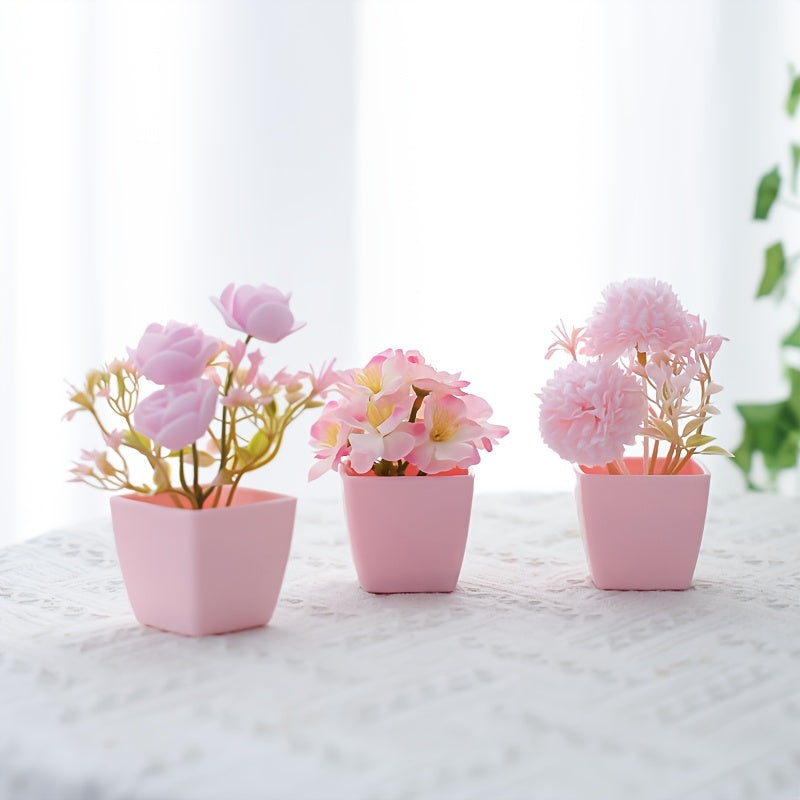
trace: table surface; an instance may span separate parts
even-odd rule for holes
[[[477,495],[459,588],[453,594],[372,596],[357,586],[338,502],[301,503],[281,599],[269,627],[194,640],[140,626],[129,609],[108,523],[48,534],[0,552],[0,799],[126,798],[172,800],[275,798],[444,798],[649,799],[800,800],[800,500],[762,495],[712,499],[693,589],[685,592],[601,592],[589,581],[570,495]]]

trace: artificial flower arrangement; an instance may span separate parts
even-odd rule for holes
[[[437,371],[416,351],[386,350],[373,357],[364,368],[340,372],[334,387],[340,397],[326,404],[319,420],[311,428],[316,461],[309,474],[311,480],[332,469],[341,475],[350,544],[359,581],[365,590],[377,593],[414,592],[451,592],[456,586],[465,550],[470,517],[474,477],[467,469],[480,461],[482,451],[490,451],[509,429],[488,422],[493,410],[485,400],[464,390],[469,384],[456,374]]]
[[[211,298],[228,326],[244,335],[232,344],[207,335],[196,326],[175,322],[150,324],[126,359],[112,360],[106,368],[90,371],[82,388],[71,386],[69,420],[79,413],[90,413],[100,429],[105,450],[84,450],[72,469],[72,480],[105,490],[168,494],[176,507],[200,509],[232,503],[242,477],[270,463],[278,453],[286,429],[305,410],[321,406],[324,393],[335,374],[329,366],[317,372],[265,371],[265,358],[259,349],[247,351],[253,339],[275,344],[305,325],[296,321],[289,307],[290,297],[269,286],[228,285],[219,298]],[[130,457],[135,454],[149,465],[152,482],[140,482],[132,476]],[[145,395],[146,384],[162,387]]]
[[[712,380],[711,367],[724,337],[708,334],[706,323],[696,315],[686,313],[670,284],[652,279],[631,279],[609,285],[585,326],[568,332],[562,322],[556,333],[557,338],[547,351],[546,359],[563,350],[573,361],[557,371],[541,390],[540,431],[544,442],[565,460],[588,466],[605,466],[610,474],[624,474],[628,471],[623,456],[626,445],[633,445],[641,436],[643,473],[678,474],[696,453],[731,455],[703,430],[713,415],[719,414],[712,397],[723,388]]]
[[[573,361],[555,372],[540,394],[540,431],[544,442],[563,458],[574,463],[579,524],[592,580],[601,589],[678,590],[690,587],[702,540],[711,476],[694,455],[728,454],[704,428],[719,411],[712,402],[722,387],[712,379],[712,363],[725,337],[708,334],[705,320],[686,312],[669,284],[652,279],[631,279],[609,285],[585,326],[568,332],[562,322],[546,357],[564,350]],[[625,456],[625,448],[641,439],[641,456]]]
[[[508,428],[487,422],[493,411],[485,400],[463,390],[470,384],[459,375],[438,371],[428,364],[419,352],[388,349],[374,356],[364,368],[340,372],[334,387],[341,399],[328,402],[311,431],[317,461],[308,476],[313,480],[330,469],[337,471],[343,463],[355,474],[373,473],[378,476],[423,476],[463,470],[480,462],[480,450],[491,451],[496,442],[508,433]]]
[[[317,373],[266,370],[266,359],[259,349],[249,349],[253,340],[275,344],[301,327],[288,306],[290,297],[269,286],[230,285],[213,301],[229,327],[243,335],[232,344],[207,335],[196,326],[175,322],[150,324],[129,356],[89,373],[82,388],[71,387],[69,419],[80,413],[91,415],[99,427],[106,449],[84,450],[72,470],[72,479],[101,489],[128,492],[111,497],[111,515],[118,558],[131,606],[139,622],[164,630],[191,636],[223,633],[267,624],[274,612],[289,555],[297,498],[239,486],[244,477],[271,462],[277,456],[287,427],[305,410],[323,405],[324,393],[335,376],[330,364]],[[134,475],[135,461],[145,470],[142,481]]]

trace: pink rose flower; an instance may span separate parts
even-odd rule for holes
[[[633,444],[644,423],[647,411],[645,395],[639,382],[634,375],[624,373],[619,367],[607,361],[594,361],[586,364],[574,362],[558,370],[546,384],[541,393],[540,430],[543,442],[565,460],[588,466],[600,466],[623,457],[625,445]]]
[[[145,377],[158,384],[167,385],[182,383],[201,376],[209,362],[217,352],[220,346],[219,340],[205,335],[197,326],[170,321],[165,327],[155,322],[147,327],[136,348],[131,354],[134,365]]]
[[[196,441],[205,434],[215,415],[218,388],[212,382],[201,378],[196,379],[180,384],[169,385],[147,397],[138,404],[134,412],[134,420],[137,431],[157,443],[173,451],[180,450]]]
[[[634,351],[645,353],[669,351],[689,337],[689,324],[686,313],[669,284],[653,279],[629,279],[625,281],[610,284],[603,292],[603,299],[596,307],[583,332],[584,353],[590,356],[602,356],[613,360],[624,354]]]
[[[289,307],[290,295],[284,295],[276,289],[267,285],[258,286],[244,285],[237,287],[232,282],[223,291],[220,298],[210,298],[220,311],[227,325],[257,339],[271,343],[276,343],[305,325],[296,321]]]

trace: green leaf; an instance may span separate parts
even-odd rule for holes
[[[791,145],[792,163],[792,192],[796,194],[797,192],[797,186],[798,170],[800,167],[800,145],[792,143]]]
[[[771,208],[778,196],[780,188],[781,180],[777,165],[773,170],[763,176],[757,189],[754,213],[754,219],[759,220],[763,220],[767,219]]]
[[[662,436],[665,441],[673,442],[677,440],[676,432],[673,427],[663,420],[656,418],[652,418],[648,421],[652,427],[660,433],[660,439]]]
[[[124,443],[140,452],[147,453],[151,452],[152,448],[152,443],[148,438],[135,431],[129,430],[124,432]]]
[[[765,259],[764,272],[756,296],[757,298],[771,294],[779,284],[781,284],[786,274],[786,259],[782,243],[778,242],[767,248],[765,252]]]
[[[164,492],[171,488],[170,479],[170,471],[168,463],[162,460],[163,469],[154,469],[153,478],[157,492]]]
[[[267,451],[270,445],[271,439],[263,430],[258,429],[248,444],[245,448],[251,458],[251,461],[255,461],[262,457]]]
[[[716,445],[712,445],[698,452],[704,455],[722,455],[732,457],[732,454],[723,448]]]
[[[198,456],[197,460],[200,467],[209,467],[215,464],[217,459],[212,455],[206,451],[198,450],[197,456]],[[191,451],[190,453],[190,459],[191,457]]]
[[[797,326],[781,341],[782,346],[800,347],[800,322],[798,322]]]
[[[797,463],[800,444],[800,421],[789,400],[776,403],[736,405],[736,408],[745,421],[745,429],[742,443],[734,452],[735,461],[749,477],[752,466],[752,457],[754,453],[761,452],[767,469],[773,479],[780,470],[794,467]]]
[[[716,438],[705,434],[695,434],[686,440],[686,448],[698,448],[708,444]]]
[[[693,419],[687,423],[683,430],[682,436],[686,437],[708,421],[708,416],[704,416]]]
[[[789,92],[786,103],[786,110],[789,116],[794,116],[800,101],[800,75],[796,75],[792,79]]]
[[[800,370],[789,366],[787,373],[790,383],[790,395],[787,401],[792,412],[797,420],[800,422]],[[798,425],[800,428],[800,423]]]

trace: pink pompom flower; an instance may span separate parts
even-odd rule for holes
[[[719,412],[712,402],[712,396],[722,388],[711,379],[712,362],[725,338],[707,333],[705,322],[695,314],[687,314],[671,286],[659,280],[637,278],[609,284],[585,327],[573,328],[570,334],[563,321],[555,331],[555,339],[544,358],[563,352],[573,359],[569,366],[556,372],[541,392],[540,429],[544,443],[565,459],[587,467],[607,467],[609,474],[624,474],[629,470],[623,458],[626,446],[635,444],[638,436],[642,437],[641,467],[644,474],[679,474],[695,453],[727,454],[703,428]],[[597,360],[581,361],[579,356],[594,356]]]
[[[612,362],[600,360],[583,364],[576,361],[556,371],[541,392],[540,430],[543,441],[561,457],[572,462],[593,466],[606,464],[623,457],[625,445],[633,444],[644,423],[647,410],[641,385],[636,377],[625,373]]]
[[[671,349],[689,337],[689,323],[686,312],[669,284],[653,279],[632,278],[624,281],[610,284],[603,292],[603,299],[596,307],[583,332],[584,353],[589,356],[601,356],[614,359],[630,352],[652,353]]]
[[[218,392],[216,385],[207,379],[198,378],[181,384],[168,385],[163,389],[153,393],[138,404],[134,413],[134,419],[137,430],[158,444],[168,448],[173,451],[178,451],[195,442],[205,434],[215,415]]]
[[[254,338],[271,343],[276,343],[305,325],[305,322],[297,322],[289,308],[290,295],[285,295],[275,288],[267,285],[256,286],[244,285],[237,287],[232,283],[225,288],[219,298],[210,298],[222,315],[227,325],[233,329],[241,331]]]
[[[196,325],[187,325],[170,320],[164,327],[156,322],[147,327],[136,348],[131,354],[133,362],[138,371],[153,382],[162,385],[182,383],[201,376],[209,362],[220,349],[220,341],[203,333]]]

